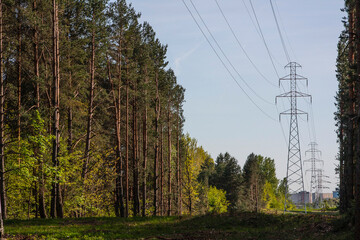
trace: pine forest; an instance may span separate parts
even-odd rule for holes
[[[248,150],[246,159],[237,159],[237,155],[226,149],[215,157],[187,131],[185,120],[187,93],[177,77],[179,61],[184,61],[200,47],[195,48],[172,64],[168,52],[169,46],[161,40],[154,27],[133,6],[136,1],[115,0],[0,0],[0,239],[11,239],[341,239],[360,239],[360,40],[360,1],[346,0],[344,7],[343,30],[339,38],[336,63],[336,74],[338,89],[334,102],[336,106],[335,119],[338,150],[336,170],[339,198],[321,199],[317,202],[303,200],[303,207],[297,203],[289,188],[291,178],[278,178],[274,158]],[[192,0],[182,0],[189,13],[206,40],[221,62],[215,67],[225,67],[240,88],[241,87],[214,44],[210,43],[213,39],[232,67],[236,71],[205,23]],[[253,23],[264,43],[273,65],[275,67],[255,12],[253,1],[242,1],[254,14]],[[286,54],[289,58],[276,13],[280,13],[270,0],[278,31]],[[241,45],[222,9],[220,1],[214,0],[237,42]],[[256,107],[266,114],[252,99],[252,95],[241,89]],[[243,52],[257,71],[261,74],[247,53],[242,46]],[[282,159],[281,171],[286,168],[286,160]],[[244,130],[244,135],[237,137],[251,140]],[[304,184],[300,194],[313,194],[305,191]],[[147,1],[148,6],[162,10]],[[290,127],[289,142],[290,146],[292,140]],[[207,38],[205,28],[212,38]],[[244,116],[252,113],[243,111]],[[199,72],[208,70],[195,69]]]

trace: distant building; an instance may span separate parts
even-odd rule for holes
[[[306,203],[315,203],[315,201],[320,200],[320,202],[324,200],[336,198],[338,198],[338,193],[335,191],[332,193],[321,193],[318,195],[314,193],[310,194],[310,193],[306,191],[302,191],[300,192],[295,194],[291,194],[290,197],[291,201],[297,206],[305,205],[303,204]]]
[[[325,200],[329,199],[333,199],[333,193],[322,193],[322,199]]]
[[[302,191],[300,192],[295,194],[291,194],[290,197],[291,201],[297,206],[305,205],[303,204],[305,203],[310,203],[311,200],[310,193],[306,191]]]
[[[317,195],[314,193],[312,193],[312,201],[309,203],[315,203],[316,201],[320,201],[320,202],[324,200],[332,199],[334,198],[338,198],[338,194],[337,197],[335,197],[336,195],[336,191],[335,191],[331,193],[321,193],[318,195]],[[335,196],[334,195],[335,193]]]

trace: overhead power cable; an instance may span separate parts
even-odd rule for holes
[[[252,23],[255,28],[255,29],[258,34],[260,38],[261,36],[261,34],[258,29],[256,25],[255,21],[252,16],[249,9],[244,0],[242,0],[244,6],[246,10],[248,15],[250,18]]]
[[[244,0],[242,0],[243,3],[251,20],[252,21],[255,28],[263,42],[266,49],[274,70],[277,76],[277,78],[280,78],[277,70],[275,66],[273,57],[271,53],[267,43],[263,34],[261,26],[257,17],[257,15],[254,7],[251,0],[249,0],[249,2],[251,6],[253,14],[256,20],[256,24],[252,17],[252,16]],[[280,83],[280,85],[284,91],[285,92],[284,86]],[[290,102],[289,98],[288,101]]]
[[[280,78],[280,77],[276,68],[274,62],[273,58],[271,54],[268,46],[264,36],[258,19],[257,16],[255,9],[252,3],[252,0],[249,0],[253,14],[254,14],[257,25],[260,32],[261,37],[265,46],[270,59],[275,72],[278,78]]]
[[[281,121],[279,121],[279,123],[282,133],[285,143],[285,144],[288,149],[288,143],[284,129],[284,128]],[[280,112],[277,105],[276,104],[277,113],[280,114]]]
[[[313,106],[312,102],[307,99],[305,99],[305,100],[307,104],[308,109],[310,118],[310,124],[308,120],[307,124],[310,137],[310,142],[317,142],[316,130],[315,125],[314,117]],[[303,87],[307,94],[309,94],[309,91],[308,86],[307,86],[303,83],[301,83],[302,88]],[[310,132],[312,133],[310,136]]]
[[[277,85],[272,83],[269,79],[266,78],[252,60],[247,52],[241,43],[230,24],[227,18],[219,4],[217,0],[215,0],[215,2],[222,15],[228,26],[231,32],[239,46],[242,50],[245,55],[256,71],[260,74],[263,79],[271,85],[277,87]]]
[[[282,20],[281,14],[278,7],[277,2],[278,1],[274,1],[274,3],[276,11],[278,14],[280,22],[281,27],[282,26],[284,34],[285,32],[285,37],[288,43],[288,47],[289,46],[292,53],[294,59],[292,60],[296,60],[297,58],[297,57],[290,41],[285,27]]]
[[[192,5],[201,21],[207,30],[207,31],[219,49],[222,54],[235,72],[242,81],[250,90],[252,92],[260,99],[265,102],[271,105],[274,105],[274,103],[270,102],[259,95],[256,91],[252,89],[249,85],[237,70],[225,53],[220,45],[212,33],[196,7],[192,0],[190,0],[190,2]]]
[[[276,119],[271,116],[267,113],[258,105],[254,102],[254,101],[248,94],[241,86],[236,79],[218,53],[215,48],[212,44],[207,36],[196,19],[192,12],[184,0],[182,0],[183,3],[186,8],[196,24],[200,31],[203,35],[213,51],[226,70],[237,85],[247,97],[255,106],[258,110],[264,114],[265,116],[274,121],[276,121]]]
[[[271,7],[272,11],[276,24],[277,28],[281,41],[284,52],[287,59],[287,62],[291,62],[289,54],[284,41],[280,28],[276,15],[272,1],[273,0],[270,0]]]
[[[277,85],[272,84],[260,71],[251,59],[244,48],[240,42],[240,41],[236,35],[221,7],[217,0],[215,0],[216,3],[220,11],[228,26],[237,42],[240,47],[246,56],[253,66],[262,77],[268,82],[270,82],[271,85],[275,86]],[[261,34],[257,28],[255,23],[251,15],[247,6],[244,1],[245,0],[242,0],[243,3],[254,26],[260,38],[261,38]],[[280,127],[283,135],[286,147],[288,147],[288,143],[287,142],[286,137],[283,126],[281,122],[279,122]],[[276,104],[276,109],[278,114],[279,114],[279,110]]]

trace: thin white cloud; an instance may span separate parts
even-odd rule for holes
[[[175,59],[174,63],[175,65],[174,70],[176,74],[176,75],[180,75],[181,71],[181,63],[189,57],[201,46],[203,42],[201,42],[193,48],[183,54]]]

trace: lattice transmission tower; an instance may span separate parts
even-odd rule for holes
[[[324,172],[324,170],[322,169],[318,169],[317,172],[317,183],[316,187],[319,194],[318,197],[318,199],[316,199],[318,205],[321,201],[322,201],[324,197],[323,196],[323,189],[329,189],[329,187],[328,187],[323,184],[330,183],[330,181],[326,180],[325,181],[325,177],[327,179],[330,177],[328,176],[323,174]]]
[[[298,116],[303,114],[307,115],[307,113],[297,108],[297,99],[302,98],[309,97],[311,102],[311,95],[303,93],[298,90],[298,81],[304,80],[308,85],[308,79],[297,74],[297,68],[301,68],[301,65],[295,62],[291,62],[284,67],[290,69],[290,74],[284,77],[279,79],[279,88],[282,81],[289,81],[290,91],[277,96],[276,101],[277,103],[277,98],[288,98],[290,102],[290,109],[280,113],[279,119],[281,120],[282,115],[290,115],[290,126],[288,148],[287,170],[286,179],[286,185],[285,194],[290,194],[290,196],[300,194],[301,198],[300,202],[298,204],[303,204],[306,212],[306,191],[305,193],[303,174],[301,157],[300,144],[298,122]],[[287,208],[287,200],[285,195],[284,210],[285,212]]]
[[[310,169],[307,169],[306,172],[311,172],[310,189],[311,202],[314,203],[318,203],[320,198],[320,194],[322,193],[322,188],[318,188],[320,184],[322,187],[322,170],[318,164],[323,164],[323,160],[319,160],[318,156],[321,155],[321,151],[317,149],[318,144],[315,142],[311,142],[310,145],[309,143],[310,149],[305,152],[305,155],[310,154],[310,158],[306,160],[304,160],[304,163],[309,162],[311,165]],[[314,197],[313,199],[313,195],[314,193]],[[321,176],[320,178],[318,177]]]

